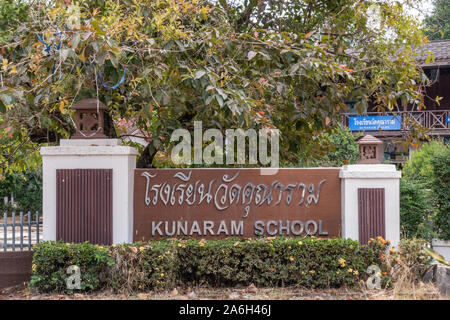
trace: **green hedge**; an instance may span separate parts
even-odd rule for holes
[[[431,159],[431,162],[433,169],[434,178],[432,188],[436,205],[435,228],[440,238],[444,240],[450,240],[450,167],[450,147],[447,145],[441,152]]]
[[[111,256],[107,248],[100,247],[86,243],[76,244],[68,244],[61,242],[55,242],[43,242],[33,247],[33,256],[32,275],[30,285],[39,289],[40,291],[47,292],[51,291],[62,292],[66,290],[66,279],[71,275],[67,273],[67,268],[72,265],[79,267],[82,276],[81,287],[81,291],[90,291],[98,289],[106,285],[107,279],[107,267],[114,265],[114,261]]]
[[[400,180],[400,222],[401,220],[400,229],[402,238],[412,238],[429,239],[432,235],[432,218],[433,208],[431,200],[431,192],[426,189],[419,183],[408,178],[404,178]]]
[[[400,186],[400,203],[402,236],[411,237],[413,236],[429,240],[437,236],[438,237],[445,240],[450,240],[450,194],[448,191],[450,187],[450,144],[440,141],[435,141],[422,145],[419,150],[412,153],[411,157],[405,165],[403,169],[403,175]]]
[[[37,211],[42,212],[42,173],[40,169],[39,170],[27,171],[17,173],[17,172],[6,174],[3,180],[0,176],[0,198],[2,201],[4,196],[8,196],[13,192],[14,200],[17,204],[18,211]],[[0,211],[11,211],[15,209],[10,204],[6,205],[0,200]]]
[[[382,257],[388,245],[384,240],[380,239],[363,246],[356,241],[340,239],[293,238],[257,238],[259,239],[241,240],[232,239],[211,241],[197,240],[165,240],[105,247],[88,244],[68,244],[60,242],[45,242],[36,246],[34,250],[32,279],[30,285],[40,291],[71,292],[66,290],[67,268],[71,265],[77,265],[81,271],[81,291],[88,291],[111,288],[117,291],[128,292],[169,289],[177,285],[200,285],[221,286],[248,285],[252,283],[258,286],[276,286],[297,285],[309,288],[320,288],[353,286],[367,277],[366,273],[367,267],[373,264],[382,267]]]

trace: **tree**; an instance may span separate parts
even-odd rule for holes
[[[42,212],[42,177],[41,170],[28,171],[24,169],[24,172],[7,174],[4,180],[0,180],[0,210],[34,211]],[[3,197],[13,194],[15,204],[18,206],[14,208],[9,204],[5,206],[3,202]]]
[[[432,142],[425,143],[420,146],[419,150],[413,152],[408,160],[405,164],[403,168],[403,176],[419,184],[424,188],[430,189],[432,186],[434,178],[433,172],[432,159],[436,157],[443,149],[448,148],[444,142],[439,140],[431,141]]]
[[[448,241],[450,240],[450,195],[449,191],[450,185],[450,146],[446,145],[431,161],[434,175],[434,182],[432,187],[434,194],[434,200],[436,204],[435,229],[441,239]]]
[[[419,238],[429,240],[432,238],[433,233],[432,233],[433,207],[430,198],[429,190],[423,188],[423,185],[411,178],[405,177],[400,180],[400,229],[402,238]]]
[[[403,235],[408,236],[415,236],[425,238],[430,238],[435,235],[448,239],[450,234],[449,223],[449,195],[448,191],[449,185],[449,173],[450,145],[441,141],[432,141],[421,146],[419,150],[412,153],[411,157],[405,165],[403,169],[403,176],[401,180],[400,187],[401,196],[400,203],[401,227]],[[434,221],[433,230],[433,234],[431,231],[431,221]]]
[[[425,29],[426,27],[425,33],[430,40],[443,39],[450,39],[450,0],[434,0],[433,3],[434,8],[431,14],[425,17],[424,21]]]
[[[316,137],[317,141],[313,141],[308,147],[302,149],[298,155],[298,163],[295,164],[296,167],[339,167],[344,165],[357,163],[359,156],[359,148],[355,141],[357,137],[346,127],[338,125],[329,132],[326,132]],[[284,166],[293,166],[286,163],[285,163]]]
[[[418,87],[422,72],[414,60],[415,49],[423,44],[425,39],[414,18],[408,14],[407,7],[419,0],[409,0],[403,3],[385,0],[340,0],[242,1],[167,0],[85,1],[75,2],[55,0],[51,1],[33,1],[20,22],[12,21],[8,30],[12,37],[0,42],[2,83],[0,87],[1,140],[8,136],[11,141],[0,153],[1,170],[13,170],[21,154],[36,155],[39,144],[56,142],[74,131],[71,105],[83,97],[97,97],[108,106],[110,119],[130,121],[142,131],[149,144],[142,152],[137,166],[150,167],[157,151],[167,152],[171,149],[170,135],[175,128],[192,128],[194,120],[203,121],[203,128],[279,129],[281,133],[281,159],[296,163],[300,148],[335,126],[347,100],[358,101],[356,107],[362,110],[369,102],[383,110],[392,110],[408,103],[421,104],[423,99]],[[124,81],[114,87],[124,75]]]

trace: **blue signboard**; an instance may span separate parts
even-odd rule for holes
[[[400,115],[395,116],[353,116],[349,117],[349,129],[352,131],[367,131],[390,130],[401,130],[401,121],[402,119]]]

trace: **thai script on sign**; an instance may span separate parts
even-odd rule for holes
[[[395,116],[353,116],[349,117],[349,129],[352,131],[357,131],[366,130],[370,131],[377,130],[400,130],[401,126],[402,118],[400,114]]]
[[[268,185],[263,183],[255,184],[248,182],[246,185],[232,182],[238,177],[239,171],[232,176],[225,174],[219,179],[213,179],[205,183],[199,180],[195,181],[191,181],[191,170],[186,174],[180,171],[172,176],[180,181],[172,183],[165,182],[157,183],[153,183],[153,178],[157,177],[157,173],[144,172],[140,175],[146,178],[145,202],[146,206],[156,206],[160,200],[165,205],[173,206],[186,204],[190,206],[204,203],[208,204],[212,203],[218,211],[222,211],[226,210],[233,205],[244,205],[244,213],[243,217],[247,217],[250,211],[251,205],[260,206],[264,205],[271,206],[276,206],[284,201],[286,205],[307,206],[312,205],[317,205],[319,201],[321,188],[326,181],[326,179],[321,180],[318,184],[299,182],[290,183],[285,185],[277,181],[274,181]]]
[[[379,119],[367,119],[363,118],[362,120],[355,119],[354,121],[356,125],[394,125],[396,124],[396,120],[392,118],[393,119],[383,119],[385,120]]]

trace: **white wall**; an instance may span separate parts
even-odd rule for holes
[[[60,146],[52,147],[41,147],[41,153],[43,160],[43,240],[56,240],[56,169],[113,169],[113,243],[119,243],[132,242],[133,226],[133,199],[134,171],[136,164],[136,157],[138,153],[136,149],[126,146],[121,146],[118,140],[114,139],[82,139],[78,140],[62,140]]]
[[[390,240],[392,245],[395,246],[400,242],[400,199],[399,180],[401,177],[401,172],[396,170],[395,165],[373,164],[375,165],[366,164],[364,165],[349,165],[343,166],[340,172],[341,184],[342,229],[342,237],[359,240],[358,219],[358,188],[385,188],[385,214],[386,240]]]
[[[432,244],[432,248],[438,253],[444,257],[446,261],[450,261],[450,241],[446,241],[435,239],[433,239]]]

